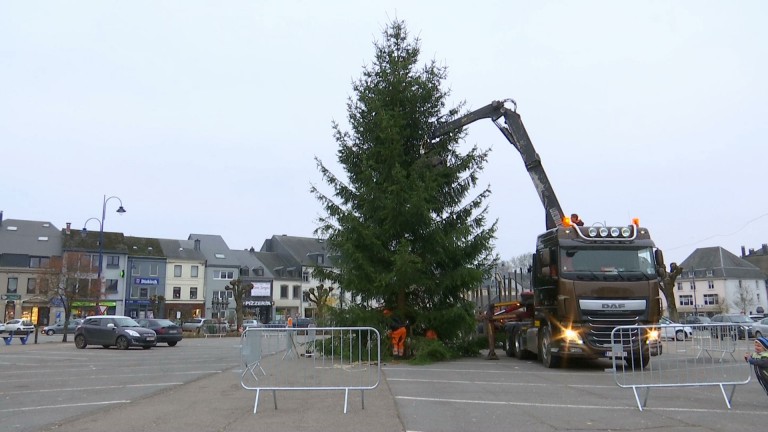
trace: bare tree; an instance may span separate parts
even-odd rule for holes
[[[94,268],[92,264],[90,255],[79,252],[67,252],[62,256],[51,257],[47,266],[43,267],[37,277],[37,283],[40,288],[40,293],[50,300],[57,299],[64,309],[63,343],[67,341],[67,328],[72,312],[72,303],[77,300],[98,300],[102,297],[100,280],[91,278],[94,272]]]
[[[674,291],[676,284],[676,280],[682,273],[684,268],[673,262],[670,265],[670,270],[668,271],[663,267],[659,266],[657,270],[661,278],[661,289],[665,297],[669,314],[669,318],[674,322],[679,322],[679,314],[677,310],[677,306],[674,295]]]
[[[740,311],[740,313],[745,314],[750,310],[757,304],[755,300],[754,292],[750,289],[748,285],[739,281],[739,285],[735,298],[731,302],[736,309]]]
[[[334,291],[335,287],[325,287],[324,284],[319,284],[316,288],[312,287],[308,289],[308,300],[316,306],[317,312],[317,319],[318,323],[322,323],[324,319],[326,310],[329,306],[328,301],[332,292]]]
[[[245,296],[248,294],[252,286],[251,282],[245,282],[238,278],[230,281],[225,289],[232,292],[232,295],[235,302],[235,314],[236,328],[239,329],[242,327],[243,319],[243,305]]]

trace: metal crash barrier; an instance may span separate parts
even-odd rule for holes
[[[272,391],[275,410],[277,406],[276,392],[286,390],[341,390],[345,392],[343,413],[347,413],[349,390],[360,390],[362,409],[364,409],[364,391],[376,388],[380,384],[381,370],[381,341],[379,331],[370,327],[318,327],[305,329],[293,328],[247,328],[241,336],[241,360],[242,366],[241,385],[244,389],[256,391],[253,413],[257,412],[259,397],[262,390]]]
[[[222,337],[227,335],[227,324],[217,323],[215,324],[209,324],[201,326],[200,333],[206,338],[213,336],[218,337]]]
[[[746,335],[740,339],[739,326],[730,324],[699,324],[693,325],[674,324],[665,326],[620,326],[611,332],[611,344],[612,370],[616,383],[620,388],[632,388],[638,407],[641,411],[646,406],[650,390],[656,388],[703,386],[715,386],[719,387],[729,409],[737,385],[749,383],[752,371],[743,359],[743,352],[751,351],[751,342]],[[643,355],[636,349],[638,339],[647,349]],[[653,332],[658,332],[658,340],[648,337]],[[644,394],[642,400],[637,390],[643,390]]]

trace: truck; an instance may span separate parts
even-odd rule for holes
[[[431,142],[481,119],[490,119],[520,154],[545,210],[545,231],[537,237],[531,272],[532,291],[525,293],[509,307],[490,319],[497,319],[506,336],[507,355],[519,358],[536,357],[548,368],[556,368],[574,358],[594,359],[620,356],[631,367],[643,368],[648,364],[653,347],[658,346],[658,332],[655,328],[661,316],[660,275],[664,267],[663,252],[656,248],[648,229],[641,227],[638,218],[625,225],[608,225],[603,223],[577,224],[563,212],[553,188],[517,111],[517,104],[511,99],[496,101],[450,121],[439,124],[430,135]],[[612,337],[612,331],[621,326],[620,337]],[[492,333],[495,326],[489,325]]]

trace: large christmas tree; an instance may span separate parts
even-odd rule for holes
[[[493,259],[492,253],[496,222],[487,226],[485,201],[491,189],[477,187],[478,174],[487,160],[488,151],[475,147],[465,154],[458,153],[458,144],[464,135],[460,130],[430,142],[430,132],[440,120],[456,116],[462,107],[445,108],[448,91],[441,87],[447,70],[433,61],[419,67],[420,40],[410,39],[404,21],[394,21],[385,28],[382,41],[375,43],[375,58],[371,66],[364,67],[362,77],[353,84],[354,95],[347,103],[349,132],[334,123],[334,136],[339,145],[338,160],[347,173],[343,178],[335,175],[318,159],[318,167],[334,194],[329,196],[313,186],[312,191],[325,208],[317,233],[325,238],[336,256],[334,273],[323,274],[361,303],[383,305],[415,323],[435,329],[442,339],[465,335],[472,325],[473,310],[464,297],[464,293],[480,285]]]

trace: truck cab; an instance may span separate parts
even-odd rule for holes
[[[526,329],[526,348],[537,353],[545,366],[554,367],[565,357],[599,358],[612,352],[611,333],[616,327],[624,326],[656,324],[660,316],[660,281],[656,266],[663,265],[661,253],[657,252],[648,230],[634,223],[627,226],[612,227],[595,225],[587,227],[566,224],[543,233],[537,238],[537,250],[533,260],[533,286],[536,315],[536,324]],[[631,353],[627,360],[647,364],[649,356],[647,334],[639,328],[621,337],[626,352]]]

